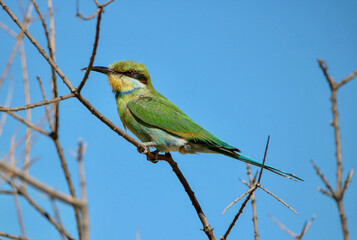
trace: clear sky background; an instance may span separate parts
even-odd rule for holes
[[[256,191],[259,232],[261,239],[290,239],[287,235],[269,219],[269,213],[295,232],[300,232],[305,221],[316,215],[316,219],[304,239],[343,239],[336,203],[315,190],[323,184],[311,165],[311,160],[315,161],[334,187],[336,176],[336,165],[333,129],[329,124],[332,118],[329,87],[316,60],[321,57],[327,61],[330,73],[338,82],[357,68],[357,1],[131,1],[118,0],[107,7],[103,16],[98,51],[94,65],[107,66],[117,60],[132,60],[145,63],[149,70],[155,88],[179,107],[196,122],[251,157],[262,160],[267,136],[272,135],[266,163],[293,173],[306,181],[295,182],[265,171],[261,183],[298,211],[296,215],[263,191]],[[60,137],[74,180],[78,184],[77,165],[69,151],[76,148],[78,138],[83,138],[88,145],[85,157],[85,165],[88,187],[92,239],[134,239],[139,230],[142,239],[207,239],[201,230],[202,226],[188,197],[166,162],[151,164],[135,148],[104,125],[75,99],[62,101],[60,107]],[[217,237],[224,233],[240,206],[236,205],[222,216],[223,208],[248,189],[238,179],[247,179],[245,164],[224,156],[207,154],[185,155],[174,153],[173,156],[192,187]],[[56,55],[58,65],[76,87],[84,75],[80,70],[88,64],[94,38],[96,20],[84,21],[75,17],[76,5],[74,1],[55,1]],[[340,89],[338,99],[340,117],[344,178],[350,169],[356,167],[357,143],[357,78]],[[30,170],[31,175],[62,191],[68,192],[53,144],[46,137],[40,137],[33,146],[31,157],[39,156],[40,160]],[[114,97],[104,75],[92,73],[82,92],[93,105],[116,124],[122,126],[116,110]],[[35,76],[40,75],[50,97],[50,69],[27,39],[25,43],[31,91],[31,102],[42,100]],[[55,239],[59,237],[56,231],[25,202],[21,200],[28,237],[35,239]],[[13,200],[10,196],[0,195],[0,231],[20,234]],[[10,78],[14,80],[15,91],[11,107],[25,105],[19,55],[0,93],[0,103],[4,104]],[[344,202],[351,239],[357,239],[357,189],[355,175],[345,196]],[[253,239],[253,227],[250,203],[230,234],[230,239]],[[0,71],[4,69],[15,40],[1,29],[0,34]],[[20,124],[9,117],[0,140],[0,158],[8,152],[11,136]],[[60,204],[64,225],[75,235],[74,215],[71,208]],[[46,47],[41,23],[37,21],[31,25],[30,32]],[[87,17],[96,10],[94,2],[80,0],[80,9]],[[47,198],[36,190],[30,192],[51,213],[51,206]],[[1,8],[0,20],[18,33],[17,27]],[[43,109],[37,109],[32,111],[34,123],[43,115]],[[6,1],[17,15],[21,16],[16,1]],[[69,91],[59,79],[59,91],[62,96]],[[46,11],[46,1],[38,1],[42,11]],[[26,131],[21,125],[17,139]],[[20,160],[24,156],[20,149],[16,154]]]

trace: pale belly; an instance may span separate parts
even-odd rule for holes
[[[154,142],[154,148],[161,152],[178,152],[182,154],[210,153],[216,153],[216,152],[209,150],[205,145],[192,143],[178,136],[169,133],[165,131],[158,128],[151,128],[146,126],[142,126],[141,130],[136,129],[131,130],[143,143],[150,142]]]
[[[152,146],[161,152],[178,152],[184,148],[184,146],[188,144],[188,143],[185,139],[178,137],[158,128],[151,127],[145,126],[135,126],[137,127],[130,129],[132,128],[128,126],[129,130],[135,135],[143,142],[153,142],[155,146]]]

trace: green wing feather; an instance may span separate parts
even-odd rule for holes
[[[154,126],[170,133],[181,137],[191,142],[207,144],[208,149],[242,161],[248,163],[261,167],[283,176],[299,180],[303,180],[293,174],[285,172],[275,168],[260,163],[255,160],[235,152],[239,152],[239,150],[216,137],[196,123],[186,115],[176,106],[168,100],[160,95],[161,96],[153,98],[151,97],[140,97],[136,100],[130,101],[127,105],[131,112],[139,119],[143,122],[152,126]]]
[[[164,130],[192,142],[208,144],[217,147],[222,147],[234,151],[240,151],[226,143],[209,132],[196,123],[185,114],[174,104],[162,96],[156,97],[155,98],[149,97],[140,97],[136,100],[130,101],[127,105],[131,112],[138,118],[145,123]]]

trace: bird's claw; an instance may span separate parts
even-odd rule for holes
[[[149,148],[145,145],[144,144],[140,144],[137,148],[138,152],[142,154],[147,154],[149,152]]]
[[[147,156],[147,160],[153,163],[157,163],[159,161],[158,159],[159,155],[159,151],[157,150],[154,151],[150,153],[154,155],[155,156],[151,157]]]

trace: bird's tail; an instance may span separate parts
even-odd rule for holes
[[[267,165],[263,165],[263,164],[251,158],[246,156],[239,153],[232,152],[226,149],[217,149],[217,147],[214,151],[225,155],[239,160],[256,166],[261,167],[263,166],[263,168],[282,176],[286,177],[290,179],[303,181],[304,180],[300,178],[291,173],[288,173],[272,167]]]

